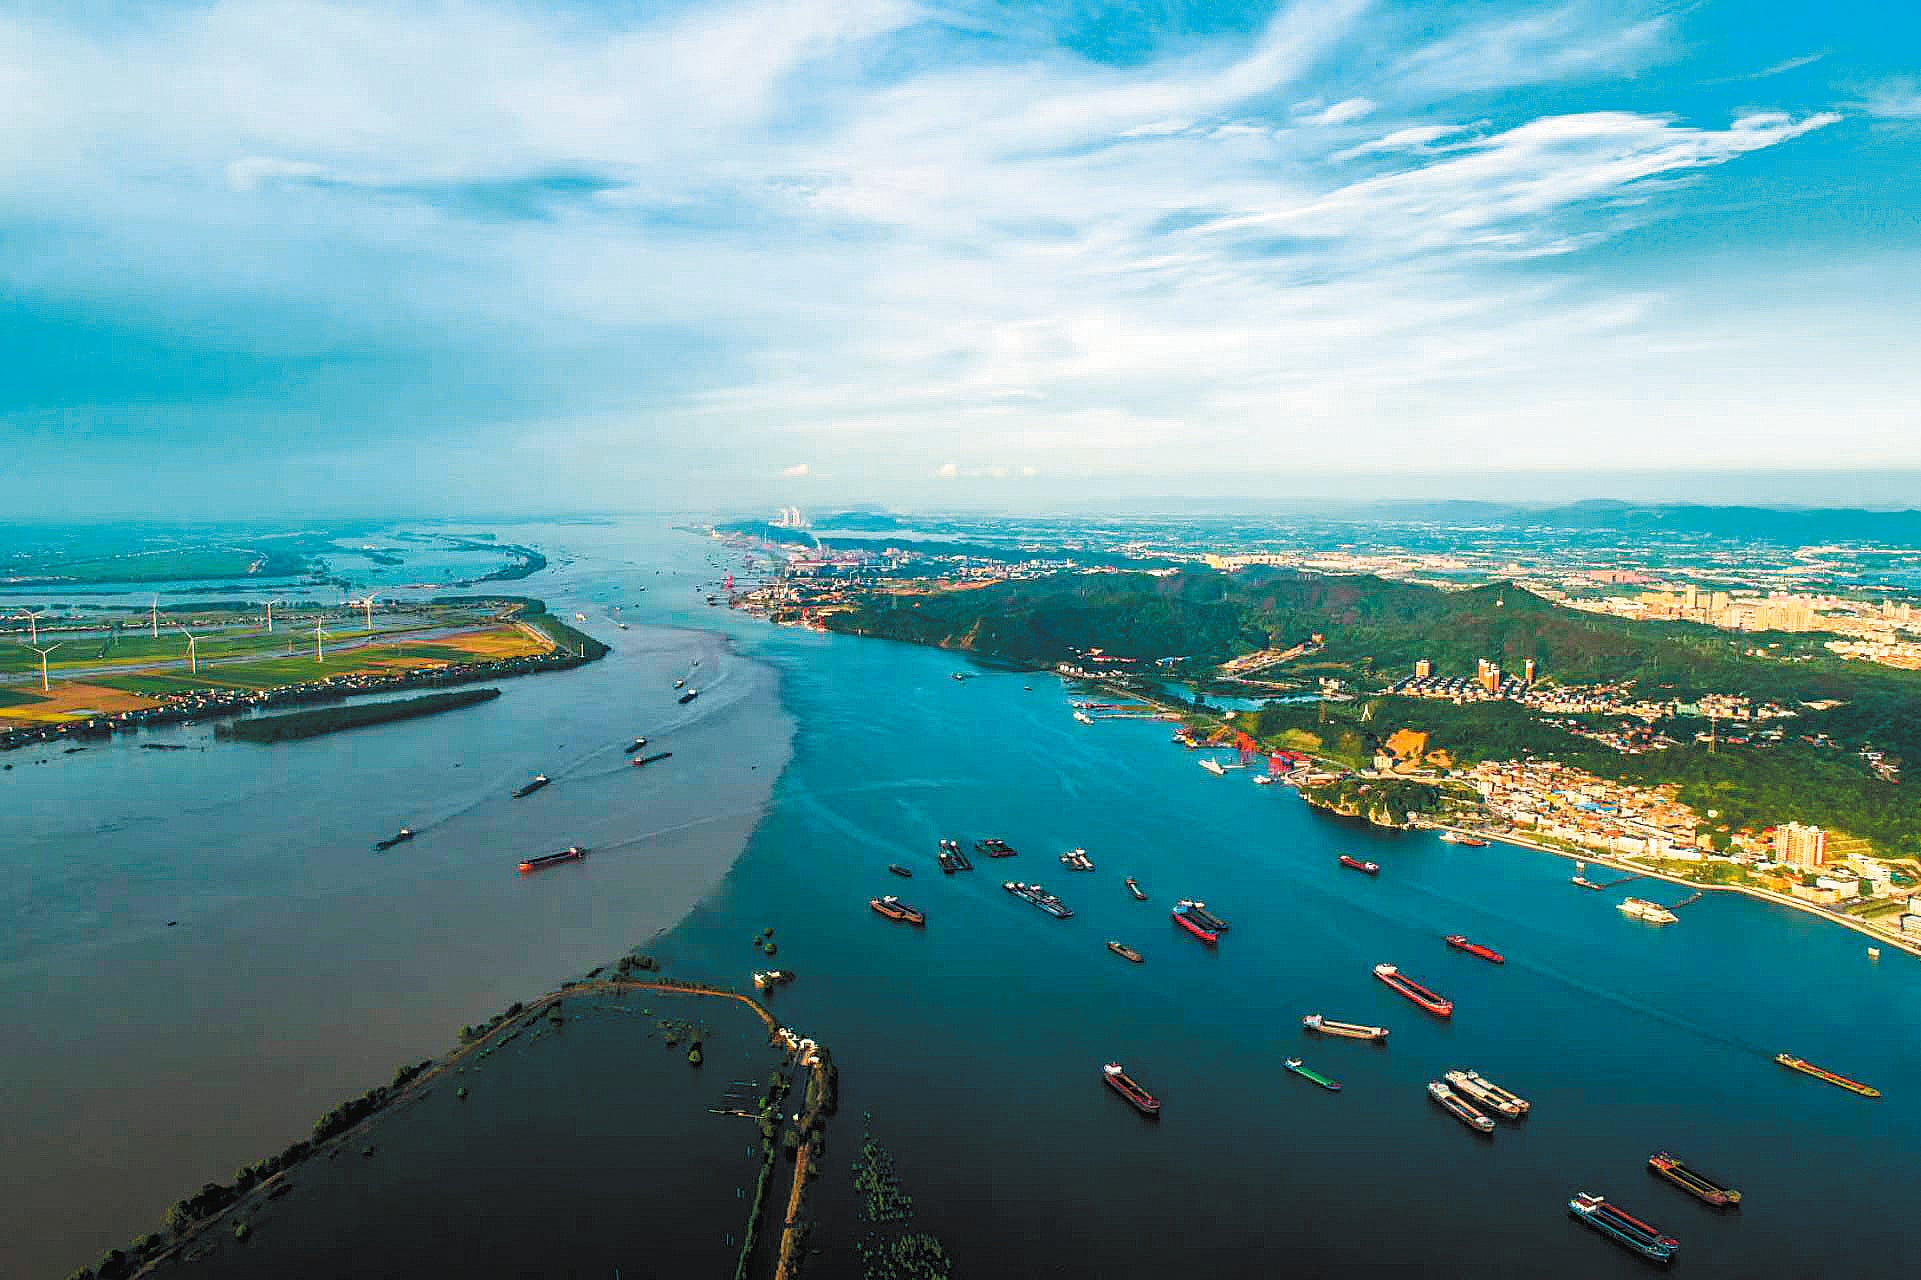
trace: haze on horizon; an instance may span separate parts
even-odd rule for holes
[[[1796,0],[1476,0],[1472,3],[759,0],[719,4],[466,0],[395,6],[337,0],[18,0],[0,15],[0,159],[0,437],[15,517],[640,508],[873,500],[994,507],[1153,494],[1570,498],[1606,495],[1713,501],[1897,502],[1921,469],[1921,336],[1910,302],[1921,282],[1921,11]]]

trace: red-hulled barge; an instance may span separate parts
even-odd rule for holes
[[[1162,1103],[1127,1075],[1123,1067],[1117,1063],[1107,1063],[1103,1069],[1105,1082],[1145,1116],[1158,1117]]]
[[[1488,947],[1471,941],[1463,935],[1449,935],[1444,939],[1450,947],[1467,952],[1495,964],[1504,964],[1504,956]]]
[[[1375,976],[1391,988],[1427,1011],[1439,1017],[1451,1017],[1454,1005],[1451,1001],[1401,973],[1396,966],[1388,964],[1377,964],[1374,968]]]

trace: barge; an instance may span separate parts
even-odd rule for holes
[[[1453,1002],[1401,973],[1396,966],[1389,964],[1377,964],[1374,968],[1374,975],[1389,987],[1432,1014],[1442,1018],[1451,1017],[1453,1010]]]

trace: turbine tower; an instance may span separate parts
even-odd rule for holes
[[[325,633],[323,632],[320,619],[316,617],[314,630],[316,651],[316,663],[324,663],[324,653],[322,645],[322,640]]]
[[[197,675],[197,637],[176,624],[176,628],[189,640],[190,674]]]
[[[51,690],[48,675],[47,658],[51,651],[60,647],[60,641],[56,643],[45,648],[40,648],[34,645],[30,645],[40,656],[41,664],[43,693]]]
[[[150,609],[151,635],[154,639],[158,640],[157,607],[157,593],[152,598]]]
[[[362,601],[353,602],[365,609],[366,626],[370,633],[373,629],[371,613],[377,598],[370,592]]]
[[[28,610],[22,610],[30,625],[30,647],[37,647],[37,618],[46,612],[45,607],[38,611]]]

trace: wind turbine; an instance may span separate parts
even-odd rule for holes
[[[373,628],[371,613],[377,598],[370,592],[364,599],[350,602],[353,606],[362,607],[365,611],[367,629],[371,632]]]
[[[176,624],[176,628],[187,638],[189,643],[190,673],[197,675],[197,637]]]
[[[322,639],[325,634],[322,629],[321,621],[317,616],[314,629],[317,663],[324,663],[324,654],[322,646]]]
[[[30,623],[30,647],[37,647],[37,618],[47,611],[43,608],[37,611],[23,610],[24,615]]]
[[[154,639],[158,640],[157,609],[157,593],[152,598],[152,603],[150,607],[151,634]]]
[[[266,618],[266,630],[270,635],[273,631],[273,616],[272,612],[273,608],[276,603],[284,603],[284,600],[269,599],[265,604]]]
[[[43,692],[51,691],[48,677],[47,660],[48,654],[55,649],[61,647],[60,642],[56,643],[43,649],[34,645],[30,645],[41,657]]]

